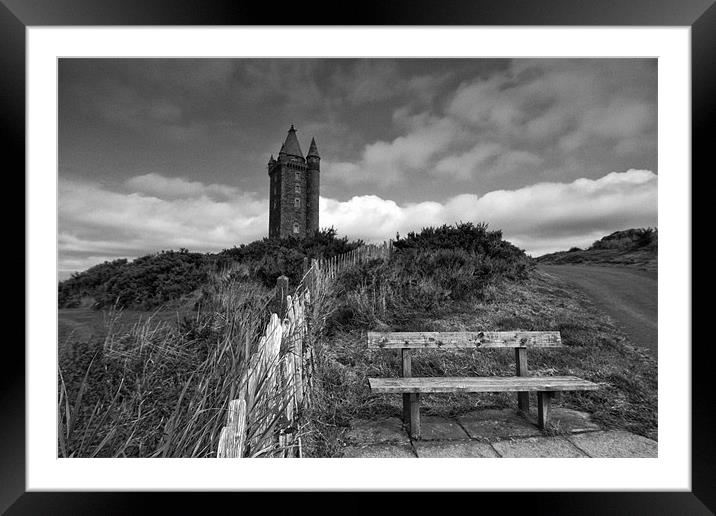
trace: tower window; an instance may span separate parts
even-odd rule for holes
[[[298,234],[300,230],[298,222],[294,222],[293,225],[293,233]]]
[[[298,198],[295,198],[295,202],[294,205],[296,208],[300,207],[300,198],[296,197]]]
[[[296,184],[295,187],[295,193],[301,193],[301,186],[298,184]]]
[[[295,179],[300,181],[301,177],[300,171],[296,171],[295,174]]]

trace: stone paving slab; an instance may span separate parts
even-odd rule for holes
[[[346,435],[348,441],[359,443],[386,443],[391,442],[396,443],[411,444],[408,435],[403,426],[401,419],[397,417],[387,417],[374,420],[363,420],[356,422]]]
[[[349,446],[344,449],[344,458],[417,458],[412,446],[404,444],[383,443],[375,444],[376,443],[360,446]]]
[[[349,445],[344,450],[344,457],[400,458],[431,457],[455,458],[466,457],[606,457],[610,458],[627,457],[658,457],[658,445],[656,441],[624,431],[605,431],[592,421],[590,414],[555,406],[552,419],[561,435],[545,436],[536,426],[533,415],[525,417],[519,411],[511,409],[495,409],[475,411],[461,416],[456,420],[435,416],[422,416],[421,439],[411,441],[399,417],[394,417],[357,421],[345,435]]]
[[[591,415],[588,413],[567,408],[559,407],[553,407],[549,423],[558,433],[578,433],[603,430],[600,426],[593,421]],[[536,411],[530,413],[529,418],[530,422],[537,425],[537,416]]]
[[[532,437],[523,439],[501,441],[491,444],[494,448],[502,457],[513,458],[578,458],[587,456],[571,443],[562,437]]]
[[[489,410],[475,411],[458,417],[459,423],[467,432],[471,438],[492,442],[518,437],[525,437],[538,436],[543,435],[536,425],[528,421],[518,413],[511,409],[505,409],[501,410]]]
[[[421,440],[455,440],[468,439],[469,437],[456,421],[437,416],[421,416],[421,430],[420,434]]]
[[[567,438],[578,447],[591,456],[599,458],[621,458],[636,457],[649,458],[658,456],[658,443],[648,438],[624,431],[600,431],[568,436]]]
[[[493,458],[498,456],[494,449],[489,444],[469,440],[465,441],[417,441],[413,443],[419,458]]]
[[[515,420],[519,421],[524,419],[521,414],[517,409],[507,408],[502,409],[480,409],[465,413],[462,417],[478,420]]]

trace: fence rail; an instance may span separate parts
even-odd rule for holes
[[[276,311],[284,316],[282,321],[276,313],[272,313],[263,335],[248,361],[248,365],[238,381],[237,396],[228,403],[227,424],[221,430],[217,454],[218,458],[233,458],[265,456],[272,457],[302,457],[301,434],[301,411],[310,403],[315,360],[314,347],[308,340],[311,302],[333,282],[339,273],[358,264],[375,259],[388,260],[393,252],[392,240],[379,245],[365,245],[329,259],[313,259],[309,268],[304,260],[304,275],[293,296],[288,295],[288,279],[284,276],[278,278]],[[247,357],[251,346],[247,345]]]

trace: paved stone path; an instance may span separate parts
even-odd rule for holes
[[[453,419],[431,416],[422,416],[422,435],[420,440],[411,439],[398,417],[357,421],[347,433],[343,457],[352,458],[410,458],[431,457],[435,458],[494,457],[591,457],[608,458],[631,457],[657,457],[658,442],[624,431],[604,430],[592,421],[589,414],[569,409],[554,407],[552,417],[553,431],[548,433],[542,431],[537,427],[534,415],[526,417],[512,409],[475,411]]]

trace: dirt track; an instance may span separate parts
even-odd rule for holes
[[[657,273],[623,267],[580,265],[540,265],[539,269],[556,276],[576,286],[586,293],[596,305],[613,318],[630,338],[635,345],[648,349],[656,357],[658,353],[658,318]]]

